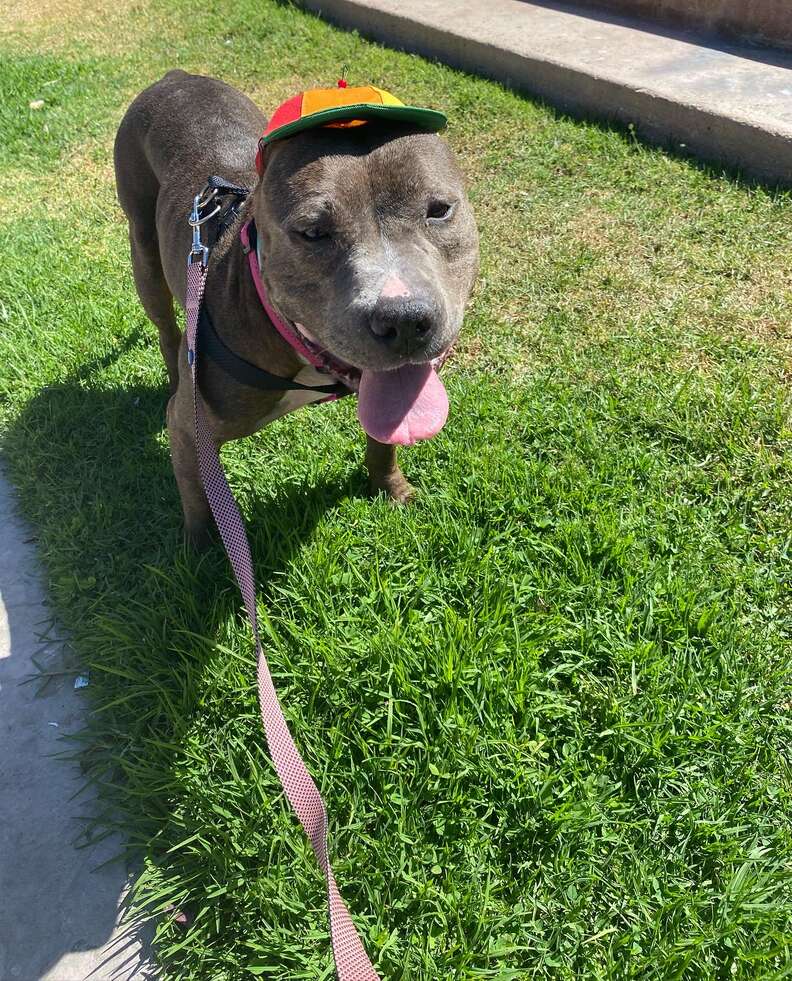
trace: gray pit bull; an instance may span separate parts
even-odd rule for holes
[[[128,220],[134,278],[144,310],[157,327],[171,387],[167,416],[173,466],[181,497],[187,538],[198,547],[206,544],[214,525],[198,473],[193,422],[192,386],[185,345],[175,319],[173,299],[185,306],[187,256],[192,238],[186,219],[194,197],[211,173],[252,189],[237,219],[210,254],[204,305],[217,334],[234,353],[272,374],[310,385],[326,385],[328,380],[289,346],[275,329],[258,296],[238,234],[244,221],[254,218],[262,262],[260,273],[273,307],[286,322],[337,360],[360,370],[359,418],[367,434],[366,461],[371,489],[406,503],[414,493],[397,464],[395,443],[408,443],[434,432],[445,394],[429,363],[445,354],[457,336],[478,266],[477,229],[453,153],[444,140],[409,123],[384,121],[344,128],[311,128],[265,146],[260,178],[254,159],[266,120],[250,99],[221,81],[174,70],[139,95],[130,106],[119,127],[114,152],[118,198]],[[252,434],[281,415],[324,396],[310,391],[262,391],[234,380],[209,358],[201,358],[199,384],[210,428],[217,445]],[[429,379],[417,410],[404,393],[420,372]]]

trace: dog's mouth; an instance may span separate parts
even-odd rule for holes
[[[437,371],[448,355],[450,348],[435,359],[421,363],[408,363],[390,370],[357,369],[325,349],[302,324],[293,323],[293,327],[309,350],[329,362],[330,369],[358,392],[358,419],[365,432],[380,443],[409,445],[437,434],[445,424],[449,409],[448,396]]]

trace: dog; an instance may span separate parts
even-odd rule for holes
[[[414,495],[397,462],[396,444],[412,442],[406,422],[434,413],[445,394],[430,365],[445,355],[456,339],[478,268],[478,232],[454,152],[441,137],[407,121],[371,118],[362,124],[313,127],[261,146],[266,119],[251,100],[224,82],[174,69],[132,101],[118,129],[114,150],[117,196],[128,221],[134,281],[145,312],[157,328],[170,383],[167,418],[173,467],[181,498],[186,538],[200,548],[210,540],[214,524],[199,476],[194,430],[192,382],[185,341],[175,321],[174,299],[184,307],[191,232],[186,220],[194,198],[211,174],[252,189],[233,224],[212,251],[206,276],[205,309],[225,348],[266,372],[308,386],[327,385],[328,377],[298,354],[275,329],[259,298],[239,233],[243,221],[254,219],[261,256],[260,278],[278,315],[302,337],[360,374],[359,416],[367,433],[366,463],[372,492],[384,492],[396,502],[406,502]],[[200,358],[200,392],[215,445],[250,435],[287,412],[327,396],[309,390],[265,391],[235,379],[210,358]],[[429,381],[423,404],[410,408],[401,389],[417,373]],[[382,418],[391,415],[397,422],[383,430]]]

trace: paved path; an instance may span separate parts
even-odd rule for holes
[[[60,738],[83,727],[87,704],[85,693],[73,689],[75,670],[54,679],[37,698],[37,683],[22,683],[37,671],[33,659],[48,670],[62,670],[65,666],[63,646],[56,641],[42,642],[41,635],[50,621],[31,533],[15,512],[11,492],[0,471],[0,981],[127,981],[154,977],[141,937],[117,925],[128,878],[125,862],[118,860],[95,872],[95,868],[119,855],[120,842],[117,836],[79,849],[74,846],[95,801],[90,794],[71,799],[83,785],[78,766],[52,757],[65,749]]]
[[[792,184],[792,55],[722,42],[696,34],[675,32],[643,21],[601,13],[564,3],[533,3],[526,0],[344,0],[301,0],[302,5],[365,35],[494,78],[541,97],[556,106],[594,118],[634,124],[638,133],[651,141],[685,147],[685,151],[743,168],[745,172],[769,181]]]

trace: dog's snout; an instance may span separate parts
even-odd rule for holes
[[[437,315],[433,304],[427,300],[415,297],[381,297],[380,297],[369,320],[369,329],[375,337],[399,353],[409,354],[421,348],[428,340],[437,325]]]

